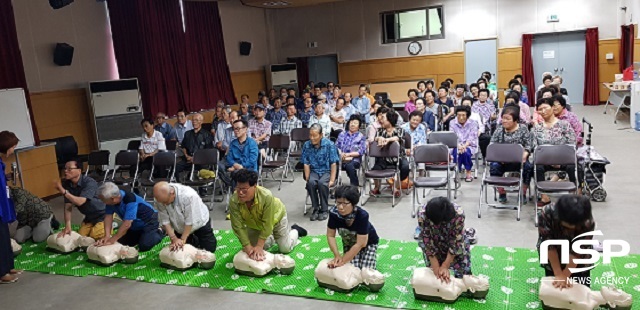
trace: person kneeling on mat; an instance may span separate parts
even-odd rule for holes
[[[171,240],[170,247],[172,251],[181,250],[186,242],[196,248],[204,249],[210,252],[215,252],[217,242],[211,226],[210,217],[208,208],[204,203],[198,194],[193,188],[179,184],[163,182],[158,182],[153,189],[155,203],[160,223],[164,228]]]
[[[138,245],[140,252],[148,251],[160,242],[164,236],[163,232],[159,228],[158,215],[155,209],[141,197],[133,193],[120,190],[113,182],[106,182],[98,188],[98,198],[106,204],[104,227],[111,227],[113,220],[113,214],[116,213],[123,221],[116,234],[112,236],[109,230],[105,232],[105,237],[96,242],[96,246],[112,245],[118,242],[124,245],[132,247]]]
[[[307,235],[307,231],[296,224],[290,227],[288,225],[287,215],[285,206],[279,198],[274,197],[269,190],[261,186],[257,186],[258,176],[257,172],[245,169],[241,169],[236,172],[233,177],[236,183],[235,192],[230,199],[229,206],[232,230],[239,240],[245,253],[253,260],[260,261],[265,259],[264,249],[268,249],[275,241],[278,245],[279,251],[285,254],[291,252],[298,243],[298,237],[303,237]]]
[[[426,267],[431,267],[437,278],[446,283],[450,283],[450,273],[449,269],[453,269],[455,278],[463,278],[464,275],[471,275],[470,244],[469,240],[465,233],[464,225],[465,219],[463,208],[444,197],[435,197],[428,202],[425,209],[420,238],[420,245],[423,249],[425,258]]]
[[[329,218],[327,228],[327,239],[329,246],[335,257],[329,264],[329,268],[335,268],[340,267],[347,263],[351,262],[355,267],[376,269],[377,257],[377,251],[379,239],[375,229],[369,220],[369,213],[358,205],[360,195],[357,187],[344,185],[336,188],[336,206],[330,210]],[[336,229],[342,238],[343,244],[343,256],[338,250],[336,239]]]

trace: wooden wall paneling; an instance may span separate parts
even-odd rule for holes
[[[18,151],[18,156],[22,173],[23,187],[35,195],[41,198],[48,197],[56,194],[57,192],[54,188],[53,181],[59,177],[59,173],[57,165],[55,150],[55,146],[51,145],[22,151]],[[11,181],[9,185],[14,185]]]
[[[599,98],[600,102],[604,102],[608,99],[609,91],[601,84],[613,82],[615,78],[615,74],[621,73],[619,70],[619,63],[620,39],[612,39],[610,40],[599,40],[599,53],[598,57],[599,65],[599,84],[601,88],[599,94]],[[615,59],[607,60],[606,58],[606,53],[613,53]]]
[[[497,84],[498,88],[508,88],[508,82],[512,79],[514,75],[522,73],[522,47],[513,47],[511,48],[502,48],[498,50],[498,65],[497,63],[498,70],[498,79]]]
[[[252,102],[257,102],[257,95],[260,90],[267,90],[265,71],[263,70],[259,70],[255,71],[235,72],[230,73],[234,90],[238,103],[242,94],[247,94]]]

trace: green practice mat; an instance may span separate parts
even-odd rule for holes
[[[253,278],[234,274],[232,259],[240,249],[240,243],[230,230],[215,231],[218,242],[216,267],[211,270],[192,269],[184,272],[170,270],[160,267],[159,251],[170,242],[167,237],[149,252],[141,253],[138,264],[128,265],[118,263],[111,267],[101,267],[89,262],[85,253],[77,252],[67,255],[56,254],[46,250],[46,243],[35,244],[29,243],[24,244],[22,254],[16,258],[16,268],[45,273],[80,277],[91,275],[119,278],[152,283],[231,290],[240,292],[269,293],[393,308],[422,309],[543,309],[537,295],[540,277],[545,274],[538,262],[538,252],[529,249],[475,246],[472,250],[472,270],[476,275],[489,278],[491,287],[486,300],[475,300],[462,297],[453,305],[415,300],[410,282],[413,269],[424,266],[423,256],[417,242],[380,239],[378,251],[378,269],[387,276],[384,288],[379,293],[372,293],[362,286],[349,294],[345,294],[318,287],[314,277],[314,270],[321,259],[332,257],[325,236],[310,236],[301,238],[301,242],[290,255],[296,262],[296,269],[291,276],[283,276],[274,273],[262,278]],[[628,277],[628,283],[616,286],[633,295],[635,307],[640,306],[640,255],[631,255],[624,258],[615,258],[610,265],[599,264],[592,272],[592,278],[599,277],[607,278]],[[601,284],[592,284],[592,289],[599,289]]]

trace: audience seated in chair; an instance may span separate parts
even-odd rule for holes
[[[321,126],[323,137],[329,139],[331,131],[331,121],[329,117],[326,113],[325,107],[326,108],[323,104],[316,104],[314,109],[316,113],[310,118],[309,125],[309,129],[314,124]]]
[[[287,113],[282,107],[282,100],[279,98],[275,98],[273,102],[274,107],[268,113],[265,118],[272,124],[271,130],[273,134],[280,131],[280,126],[283,119],[287,118]]]
[[[165,139],[162,133],[154,129],[151,121],[147,120],[142,120],[141,125],[144,131],[141,140],[141,144],[138,150],[140,159],[138,171],[140,173],[146,170],[151,170],[153,162],[153,156],[160,151],[165,151],[166,149]],[[131,167],[130,171],[130,175],[135,175],[135,167]]]
[[[413,111],[409,116],[409,122],[403,124],[402,128],[405,132],[410,134],[411,138],[411,144],[412,148],[407,150],[407,156],[411,156],[414,148],[420,145],[425,145],[427,142],[427,133],[430,132],[422,121],[423,121],[423,114],[419,111]]]
[[[230,120],[230,115],[232,111],[230,107],[222,108],[221,115],[221,119],[216,129],[214,137],[214,143],[215,147],[219,150],[222,155],[227,151],[223,148],[223,144],[225,139],[225,134],[228,128],[231,128],[232,124]]]
[[[155,207],[158,212],[158,219],[164,230],[171,240],[170,248],[172,251],[181,250],[185,244],[189,244],[199,249],[203,249],[213,253],[216,249],[217,241],[211,226],[209,210],[198,194],[193,188],[179,184],[163,182],[159,182],[154,186],[153,190],[155,202]]]
[[[157,131],[161,133],[161,134],[165,140],[176,140],[176,134],[174,129],[170,124],[166,123],[166,117],[165,113],[161,112],[158,112],[156,116],[156,121],[155,125],[151,121],[152,128]]]
[[[253,171],[258,171],[259,146],[254,139],[248,136],[248,125],[246,121],[242,120],[236,120],[233,124],[233,130],[236,136],[236,139],[232,140],[227,153],[223,160],[218,162],[218,176],[227,186],[234,187],[233,174],[239,170],[246,169]]]
[[[367,149],[367,142],[365,137],[359,130],[361,122],[359,117],[354,114],[347,124],[347,130],[340,133],[336,142],[336,146],[340,154],[342,165],[342,169],[348,174],[351,186],[359,186],[358,171],[361,167],[362,161]]]
[[[267,154],[264,150],[267,148],[269,139],[272,133],[272,123],[265,119],[266,107],[262,104],[257,104],[254,109],[254,116],[256,117],[248,122],[248,127],[251,133],[251,138],[253,138],[258,145],[258,148],[262,151],[263,157]]]
[[[394,189],[393,194],[396,198],[400,197],[401,193],[400,187],[402,182],[401,181],[406,179],[409,175],[410,169],[408,160],[405,155],[404,142],[404,129],[395,127],[398,116],[393,110],[386,109],[386,113],[382,113],[379,118],[382,126],[378,131],[374,143],[377,143],[379,147],[384,147],[392,143],[396,142],[400,144],[400,158],[391,157],[385,158],[376,158],[375,163],[372,170],[376,170],[395,169],[395,168],[399,160],[400,178],[401,180],[394,182]],[[376,179],[374,182],[374,188],[370,194],[373,195],[380,195],[380,180]]]
[[[62,230],[58,235],[60,236],[68,234],[72,231],[71,222],[73,209],[76,208],[84,217],[79,228],[78,233],[82,236],[87,236],[97,240],[101,239],[105,237],[105,228],[108,228],[111,232],[111,226],[105,227],[105,205],[98,197],[98,183],[90,177],[83,175],[78,161],[73,160],[66,163],[65,167],[64,180],[56,182],[56,189],[64,198],[64,226]]]
[[[474,102],[470,112],[475,112],[479,114],[483,121],[486,128],[484,133],[480,135],[478,143],[480,148],[481,153],[484,159],[486,155],[486,148],[490,142],[491,136],[491,131],[492,124],[497,118],[496,107],[492,101],[488,99],[489,95],[489,89],[480,89],[478,92],[478,100]]]
[[[231,225],[233,231],[240,243],[244,252],[253,260],[262,261],[266,258],[266,250],[276,243],[281,253],[290,253],[299,242],[297,238],[306,236],[307,231],[295,224],[289,228],[286,208],[280,199],[272,195],[271,191],[261,186],[257,186],[258,176],[257,172],[245,169],[241,169],[233,175],[236,186],[235,192],[230,199],[229,205]]]
[[[338,98],[334,101],[336,102],[335,106],[330,108],[328,114],[331,121],[331,130],[330,137],[336,140],[339,134],[345,130],[345,124],[347,120],[346,116],[346,112],[344,109],[344,98]]]
[[[180,180],[180,173],[184,171],[190,171],[192,167],[192,159],[195,152],[201,149],[209,149],[214,147],[214,138],[210,132],[206,130],[202,130],[202,124],[204,118],[202,114],[195,114],[192,119],[193,129],[186,132],[183,141],[181,145],[183,153],[185,156],[184,160],[176,164],[176,169],[175,173],[176,179]],[[199,170],[201,168],[197,167],[195,168]]]
[[[273,133],[275,134],[290,135],[292,130],[298,128],[302,128],[302,121],[296,117],[296,108],[294,103],[290,103],[286,107],[287,116],[281,120],[280,125],[277,129],[278,130],[274,129]],[[293,101],[292,99],[287,101]]]
[[[310,140],[305,143],[302,149],[301,161],[304,165],[304,179],[307,181],[306,186],[307,192],[311,198],[313,210],[311,217],[312,221],[318,220],[322,221],[328,218],[328,210],[329,188],[333,187],[335,183],[337,171],[337,165],[339,161],[338,153],[334,144],[327,138],[322,136],[324,128],[319,123],[313,123],[310,128]],[[319,106],[317,106],[315,111],[319,111]]]
[[[179,143],[182,143],[184,136],[186,132],[193,129],[193,125],[191,120],[187,119],[186,112],[184,109],[180,109],[177,113],[177,121],[174,126],[174,130],[176,135],[176,138]]]
[[[452,122],[451,129],[458,136],[458,147],[451,152],[453,159],[458,165],[458,169],[460,169],[464,166],[466,172],[465,181],[470,183],[473,179],[472,172],[473,162],[473,158],[478,150],[478,134],[479,130],[476,122],[468,119],[471,115],[471,109],[467,106],[459,106],[455,109],[457,120],[457,122]]]
[[[111,231],[107,231],[104,237],[96,242],[97,247],[116,244],[118,242],[126,246],[138,246],[141,252],[148,251],[161,241],[165,234],[159,228],[158,215],[155,209],[141,197],[131,192],[126,192],[118,188],[114,183],[106,182],[98,188],[98,196],[102,202],[106,204],[104,227],[112,227],[114,213],[118,215],[123,221],[115,235],[111,235]]]

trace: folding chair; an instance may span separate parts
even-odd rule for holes
[[[143,179],[139,181],[140,186],[144,192],[144,198],[146,199],[147,192],[148,188],[153,187],[157,183],[163,181],[169,182],[173,182],[174,178],[176,162],[176,153],[172,151],[162,151],[157,153],[153,156],[153,160],[151,172],[148,179]],[[158,169],[167,169],[167,178],[153,178],[154,172]]]
[[[271,153],[273,160],[266,159],[262,164],[261,173],[268,172],[274,181],[277,181],[273,175],[273,172],[279,169],[282,169],[282,173],[278,189],[281,190],[281,186],[286,177],[287,173],[290,169],[289,160],[291,149],[291,139],[289,135],[272,135],[269,140],[268,144],[268,148]],[[277,160],[277,156],[281,150],[284,154],[285,158],[284,160]],[[295,182],[295,176],[293,172],[291,172],[292,180],[285,180],[288,182]]]
[[[412,142],[412,138],[409,132],[405,131],[403,137],[403,147],[406,151],[406,149],[412,150],[413,145]],[[409,162],[410,171],[414,171],[413,170],[412,168],[414,164],[413,160],[413,156],[407,156],[408,164]],[[405,192],[406,195],[410,194],[409,193],[410,188],[408,188]]]
[[[524,150],[522,146],[518,144],[490,144],[487,148],[486,159],[488,164],[491,162],[497,162],[507,164],[520,164],[519,176],[517,177],[491,176],[487,169],[484,170],[483,176],[481,181],[480,194],[478,209],[478,218],[481,218],[482,200],[484,194],[485,205],[500,209],[511,208],[515,208],[517,211],[517,219],[519,222],[522,202],[522,196],[520,193],[522,186],[522,177],[524,164],[522,160],[524,152]],[[510,187],[516,189],[517,187],[518,197],[518,204],[515,206],[499,206],[489,204],[487,200],[487,186],[500,187]]]
[[[534,151],[533,167],[534,171],[534,203],[536,210],[535,222],[536,228],[538,225],[538,219],[537,215],[540,210],[537,205],[538,193],[554,194],[570,192],[576,192],[578,187],[577,182],[577,164],[576,149],[574,145],[539,145]],[[544,181],[538,182],[536,168],[540,165],[544,166],[559,165],[574,165],[575,183],[570,181]]]
[[[425,188],[431,188],[436,189],[446,187],[448,199],[451,195],[450,176],[450,169],[446,169],[446,177],[419,177],[417,171],[418,164],[433,165],[433,163],[447,163],[447,167],[450,163],[449,149],[446,145],[440,144],[428,144],[426,145],[421,145],[416,147],[413,154],[415,164],[413,168],[413,183],[414,187],[413,196],[413,202],[412,217],[415,218],[417,209],[416,200],[419,205],[420,203],[417,192],[419,188],[423,188],[423,196]]]
[[[165,140],[166,150],[171,151],[176,151],[178,143],[178,141],[174,140]]]
[[[363,207],[368,201],[369,197],[365,197],[366,186],[368,182],[371,190],[371,184],[370,179],[383,181],[389,178],[395,178],[396,182],[401,182],[399,179],[400,170],[399,166],[400,162],[400,144],[396,142],[388,145],[383,148],[379,147],[375,142],[369,145],[368,153],[364,162],[363,160],[364,174],[364,181],[363,188],[361,192],[361,197],[368,199],[362,201]],[[369,168],[368,162],[372,157],[375,161],[376,158],[387,158],[389,157],[397,158],[395,169],[373,170]],[[392,190],[392,207],[395,207],[396,201]],[[379,197],[389,197],[380,195]]]
[[[102,150],[100,151],[92,151],[88,156],[88,162],[87,169],[85,172],[85,176],[89,176],[98,182],[104,182],[107,178],[109,174],[110,156],[110,151],[106,150]]]
[[[217,167],[218,163],[218,149],[201,149],[195,151],[192,160],[193,165],[191,170],[189,179],[182,184],[192,187],[199,191],[200,188],[207,188],[212,187],[212,194],[210,200],[209,210],[213,210],[213,204],[215,200],[216,186],[218,179]],[[213,179],[199,179],[196,172],[196,166],[202,167],[204,166],[212,171],[216,172]]]
[[[292,144],[291,151],[290,149],[289,156],[290,160],[289,162],[291,166],[290,169],[293,173],[294,169],[293,162],[291,159],[296,159],[300,160],[302,152],[302,147],[305,142],[309,140],[309,136],[310,128],[295,128],[290,132],[290,136]]]
[[[402,111],[398,111],[398,113],[402,118],[403,122],[409,122],[409,113],[407,111],[401,110]]]
[[[127,149],[128,150],[133,150],[138,151],[139,148],[141,144],[141,141],[139,140],[131,140],[128,142]]]
[[[111,178],[112,181],[121,188],[125,187],[129,187],[134,188],[137,181],[139,162],[139,154],[137,150],[124,150],[117,153],[115,159],[115,166],[112,173]],[[129,175],[125,178],[122,173],[126,171],[128,174],[132,166],[135,166],[135,172],[133,176]],[[116,174],[120,174],[117,177]]]
[[[457,148],[458,144],[458,136],[453,132],[449,131],[447,132],[431,132],[429,136],[428,144],[442,144],[446,146],[451,150]],[[449,165],[437,164],[431,164],[425,165],[425,170],[430,171],[447,171],[449,170],[454,172],[454,199],[457,199],[458,190],[461,186],[458,173],[458,166],[456,162],[447,161]]]

